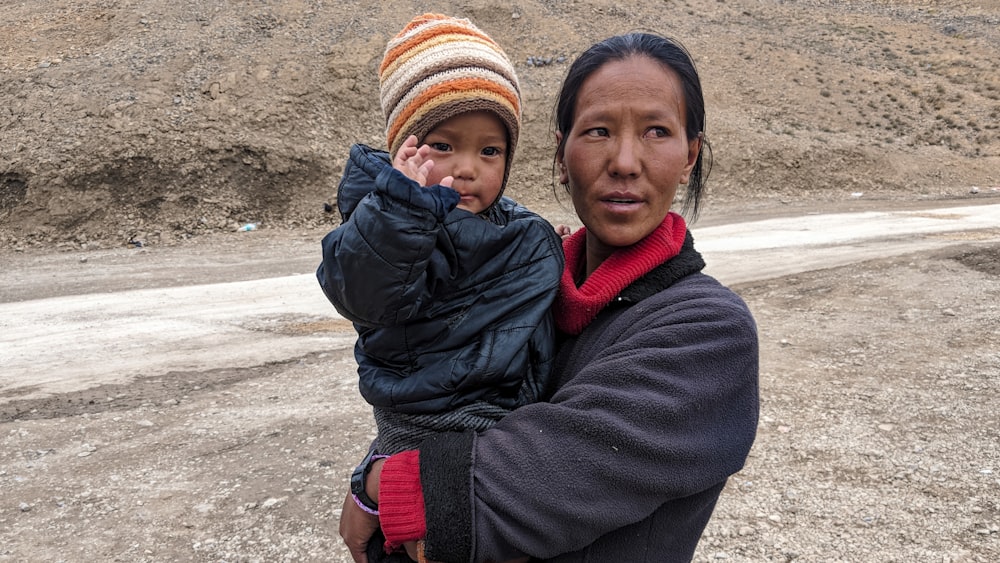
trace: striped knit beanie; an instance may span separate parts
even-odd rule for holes
[[[379,71],[381,105],[386,119],[387,144],[393,157],[407,137],[412,134],[420,141],[438,124],[461,113],[483,110],[496,114],[506,126],[508,133],[508,147],[504,181],[505,185],[519,132],[521,112],[520,88],[513,65],[498,44],[468,20],[433,14],[425,14],[412,19],[403,30],[388,43]]]

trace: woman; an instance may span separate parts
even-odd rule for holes
[[[357,561],[366,561],[364,546],[379,524],[391,549],[419,539],[420,556],[439,561],[501,561],[524,557],[547,561],[640,562],[689,561],[728,477],[742,467],[755,435],[758,407],[758,348],[754,320],[741,298],[700,271],[704,265],[681,216],[670,210],[679,185],[686,185],[685,207],[697,215],[703,186],[704,104],[699,78],[688,53],[673,41],[653,34],[631,34],[609,38],[586,51],[572,64],[557,101],[556,164],[584,228],[564,240],[566,264],[554,313],[561,336],[555,368],[556,388],[548,401],[519,408],[487,432],[444,435],[424,442],[420,448],[369,464],[366,487],[381,509],[378,518],[361,512],[350,499],[345,502],[340,531]]]

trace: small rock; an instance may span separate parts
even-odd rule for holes
[[[267,499],[261,504],[262,508],[272,508],[276,506],[281,503],[284,499],[274,498],[273,497]]]
[[[20,503],[19,504],[19,510],[22,512],[28,512],[30,511],[32,507],[28,503],[22,502]]]

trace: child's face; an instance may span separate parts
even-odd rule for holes
[[[475,213],[482,212],[494,202],[499,194],[503,183],[508,147],[506,129],[499,117],[492,113],[483,111],[475,111],[457,115],[441,123],[426,135],[422,141],[432,149],[427,157],[435,162],[425,185],[434,185],[447,176],[455,178],[451,187],[462,196],[457,207]]]

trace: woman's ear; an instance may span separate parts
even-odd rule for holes
[[[689,152],[687,158],[687,162],[680,179],[679,184],[684,185],[688,183],[690,178],[691,173],[700,153],[702,142],[703,133],[700,133],[696,138],[689,141]]]
[[[563,185],[568,184],[568,175],[566,166],[564,160],[564,148],[562,144],[563,138],[562,132],[557,131],[555,134],[557,143],[556,162],[559,172],[559,183]]]

